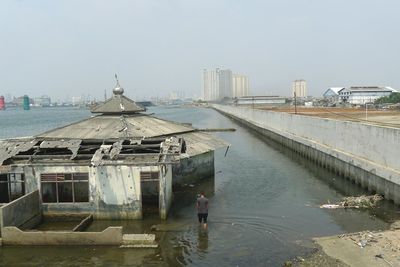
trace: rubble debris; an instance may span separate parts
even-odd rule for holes
[[[110,145],[101,145],[99,149],[95,152],[91,160],[91,165],[95,167],[96,167],[102,164],[102,162],[103,156],[108,155],[110,150],[112,146]]]
[[[375,195],[367,196],[364,195],[356,197],[344,197],[339,203],[333,204],[324,204],[319,207],[322,208],[328,209],[347,208],[374,208],[379,201],[383,199],[384,198],[380,195],[376,194]]]
[[[382,200],[384,198],[380,195],[376,194],[375,195],[369,196],[361,195],[363,196],[355,197],[347,197],[343,198],[343,205],[346,207],[357,206],[361,208],[374,208],[378,201]]]
[[[122,149],[122,145],[124,141],[125,140],[120,140],[118,141],[114,143],[113,143],[110,153],[109,152],[110,159],[116,159],[119,154],[120,153]]]
[[[379,233],[374,233],[370,231],[365,231],[363,232],[354,233],[348,234],[343,234],[338,236],[339,238],[343,239],[350,239],[353,243],[357,245],[361,248],[365,248],[367,246],[371,246],[372,243],[377,243],[380,238],[381,237]]]

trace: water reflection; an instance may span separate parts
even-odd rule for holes
[[[199,225],[198,230],[198,241],[197,239],[198,247],[198,252],[201,253],[207,253],[208,249],[208,242],[209,244],[208,235],[208,229],[204,229],[203,227]]]
[[[368,192],[368,189],[364,188],[352,181],[325,168],[293,151],[275,142],[264,137],[256,132],[251,132],[254,136],[261,139],[270,147],[289,158],[294,162],[309,170],[318,180],[324,181],[324,184],[336,192],[337,197],[348,196],[358,196],[368,194],[373,194],[376,192]],[[378,202],[376,209],[361,210],[374,221],[377,218],[382,219],[387,225],[399,219],[398,206],[393,203],[393,202],[385,200]],[[348,212],[348,210],[337,210],[333,212],[331,211],[333,215],[337,215],[339,221],[343,218],[342,214]],[[349,228],[348,222],[340,222],[347,231],[356,231],[350,226]],[[325,198],[326,202],[329,202],[336,199]]]

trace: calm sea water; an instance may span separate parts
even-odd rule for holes
[[[89,110],[76,108],[34,108],[28,111],[18,108],[19,109],[13,108],[0,111],[0,139],[5,138],[28,136],[41,133],[54,128],[58,127],[90,117],[92,115]]]
[[[174,108],[155,107],[148,110],[162,118],[183,122],[189,122],[200,128],[236,128],[237,132],[224,132],[215,134],[232,144],[225,158],[225,149],[216,151],[215,164],[216,173],[214,178],[176,192],[174,203],[167,221],[161,221],[155,216],[146,217],[143,221],[133,221],[95,222],[88,230],[102,230],[108,225],[124,225],[124,232],[149,233],[151,225],[161,223],[163,231],[156,233],[160,246],[156,249],[124,249],[113,247],[0,247],[0,266],[281,266],[285,260],[309,253],[313,248],[311,237],[340,234],[354,231],[387,229],[391,221],[399,218],[396,206],[386,201],[381,202],[379,207],[373,210],[326,210],[318,208],[320,204],[337,201],[344,196],[366,194],[367,192],[350,182],[317,166],[311,162],[272,142],[268,142],[258,135],[210,109]],[[0,112],[0,138],[33,135],[92,115],[86,110],[64,108],[54,109],[35,109],[30,111],[10,110]],[[209,226],[207,231],[198,227],[194,202],[196,195],[200,190],[204,190],[210,201]]]

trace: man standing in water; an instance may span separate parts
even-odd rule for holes
[[[198,213],[198,218],[200,225],[203,221],[204,223],[204,228],[207,228],[208,207],[208,199],[204,196],[204,192],[202,191],[197,199],[196,205]]]

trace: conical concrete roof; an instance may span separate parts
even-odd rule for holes
[[[146,109],[137,104],[132,100],[124,96],[123,97],[124,90],[119,84],[118,80],[117,84],[113,91],[113,96],[107,100],[103,103],[95,106],[90,109],[92,113],[115,114],[115,115],[120,114],[131,114],[146,111]]]

